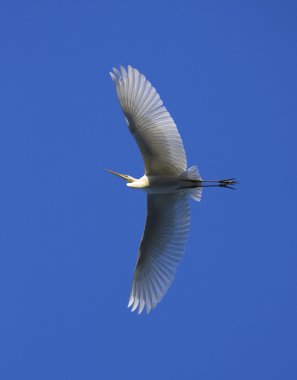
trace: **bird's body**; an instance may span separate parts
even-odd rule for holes
[[[127,180],[127,187],[134,188],[142,190],[150,194],[163,194],[175,192],[184,192],[189,190],[189,195],[193,194],[193,192],[197,192],[201,193],[201,189],[203,185],[203,181],[199,175],[196,167],[190,168],[190,173],[187,171],[181,175],[176,176],[172,175],[144,175],[138,179],[115,172],[111,170],[105,169],[113,174],[114,174]],[[129,177],[129,180],[124,177]]]
[[[167,193],[181,190],[182,189],[192,188],[192,182],[182,178],[181,176],[148,176],[144,175],[144,176],[131,183],[127,183],[128,187],[141,189],[149,193]],[[197,183],[198,188],[199,183]]]
[[[140,246],[128,305],[132,311],[138,308],[140,314],[145,306],[147,313],[160,302],[170,286],[175,276],[176,270],[183,254],[190,226],[189,196],[195,200],[200,201],[203,187],[217,186],[229,187],[237,182],[232,178],[227,180],[211,181],[203,181],[195,165],[187,169],[186,155],[181,138],[175,124],[156,91],[145,77],[129,65],[127,70],[121,66],[120,70],[114,69],[111,76],[115,84],[118,97],[121,105],[130,131],[139,146],[145,166],[145,174],[139,179],[109,170],[108,171],[124,179],[129,187],[144,190],[147,194],[147,220]]]

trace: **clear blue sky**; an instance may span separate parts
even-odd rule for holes
[[[297,201],[296,106],[297,70],[297,4],[292,1],[2,1],[0,5],[0,160],[1,164],[0,261],[0,378],[4,380],[140,379],[201,380],[295,380],[297,371]],[[136,176],[143,175],[143,164],[136,145],[128,132],[108,71],[119,64],[131,64],[144,73],[158,90],[178,126],[184,141],[189,165],[197,164],[204,178],[238,177],[241,181],[238,191],[207,189],[200,204],[192,202],[192,225],[185,256],[173,285],[160,305],[149,316],[133,314],[126,307],[139,243],[144,224],[146,207],[145,194],[125,187],[124,183],[103,171],[105,167]]]

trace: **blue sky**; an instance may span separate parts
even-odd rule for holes
[[[0,126],[1,195],[0,232],[0,379],[60,380],[71,379],[155,379],[248,380],[252,379],[289,380],[296,378],[297,364],[297,269],[296,134],[297,42],[296,3],[291,1],[10,1],[2,0],[0,6]],[[102,171],[106,167],[137,177],[143,175],[143,165],[137,147],[127,130],[108,71],[119,64],[131,64],[144,73],[157,89],[179,128],[186,149],[189,165],[197,164],[204,178],[238,177],[241,181],[238,191],[207,189],[200,204],[192,203],[192,225],[185,256],[173,285],[160,305],[151,314],[138,316],[126,308],[139,243],[145,220],[146,205],[145,194],[126,187],[123,182]]]

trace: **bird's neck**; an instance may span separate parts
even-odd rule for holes
[[[134,181],[126,184],[128,185],[126,186],[133,188],[141,188],[148,187],[149,185],[149,181],[147,176],[145,174],[144,176],[138,179],[134,179]]]

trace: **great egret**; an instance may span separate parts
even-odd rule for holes
[[[138,145],[144,161],[145,175],[138,179],[106,169],[107,171],[124,179],[128,187],[141,189],[147,192],[147,215],[145,228],[140,245],[128,306],[132,307],[131,311],[138,309],[139,315],[146,306],[147,314],[161,301],[174,279],[177,268],[183,254],[190,225],[190,219],[189,196],[199,202],[201,198],[202,187],[213,186],[230,187],[238,182],[233,178],[215,181],[206,181],[201,178],[196,165],[187,169],[187,164],[184,146],[176,126],[174,122],[155,89],[147,79],[136,69],[128,65],[128,71],[120,65],[120,70],[114,69],[110,74],[115,84],[117,95],[124,113],[128,126]]]

